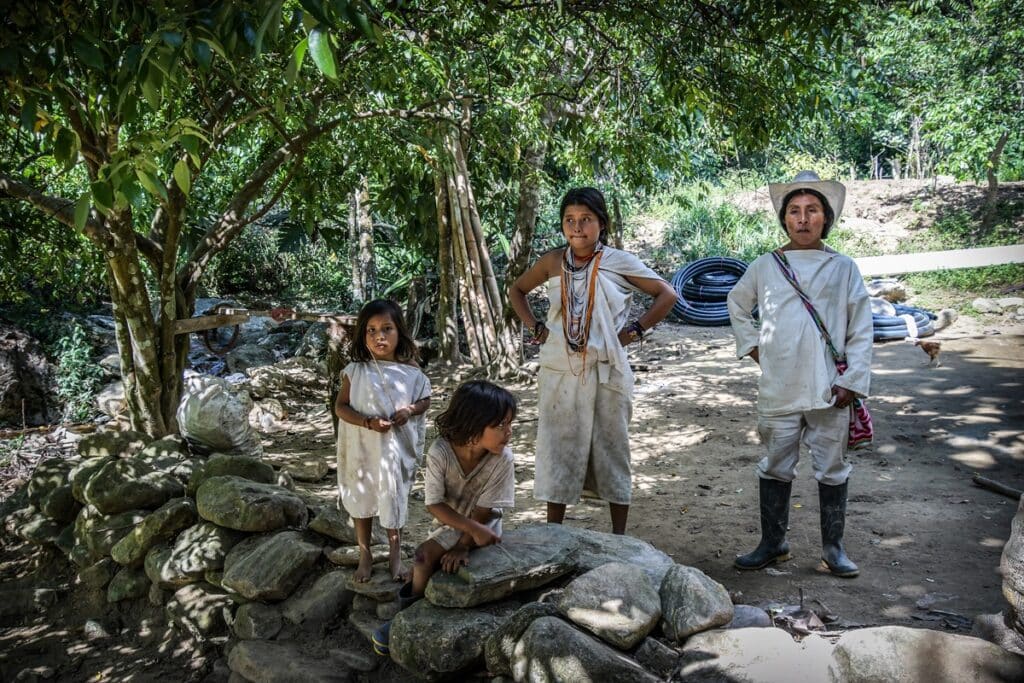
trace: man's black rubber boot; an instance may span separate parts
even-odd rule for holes
[[[847,557],[843,544],[847,499],[847,483],[835,486],[819,483],[819,494],[822,548],[822,558],[831,573],[837,577],[852,578],[859,575],[859,568]]]
[[[746,570],[757,570],[790,559],[789,546],[785,539],[789,515],[789,505],[792,483],[766,478],[759,478],[759,488],[761,531],[761,541],[753,552],[737,557],[734,562],[736,568]]]

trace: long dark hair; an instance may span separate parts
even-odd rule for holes
[[[779,214],[779,218],[784,231],[788,232],[785,221],[785,214],[789,202],[796,197],[802,195],[811,195],[819,199],[823,207],[825,214],[825,222],[822,234],[822,239],[826,238],[834,222],[835,216],[834,212],[828,201],[824,195],[818,191],[807,188],[799,188],[787,194],[783,199]]]
[[[482,435],[486,427],[499,425],[511,411],[513,419],[517,411],[517,400],[509,391],[493,383],[483,380],[475,380],[463,383],[456,390],[447,408],[436,418],[435,422],[439,435],[454,446],[461,446],[469,443]]]
[[[570,189],[562,199],[559,216],[560,226],[567,207],[573,205],[584,205],[598,217],[600,228],[599,241],[607,246],[607,234],[610,223],[606,201],[601,191],[593,187],[579,187]]]
[[[373,357],[366,344],[366,335],[368,322],[371,318],[383,314],[389,315],[398,332],[398,342],[395,354],[396,360],[403,362],[415,361],[417,357],[417,350],[414,341],[408,331],[400,308],[394,302],[383,299],[376,299],[365,304],[360,311],[357,319],[356,326],[350,345],[350,356],[353,361],[360,362],[369,362]]]

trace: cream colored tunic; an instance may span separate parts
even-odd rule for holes
[[[550,335],[540,351],[540,369],[538,377],[538,431],[536,452],[534,498],[548,502],[574,505],[585,488],[611,503],[628,504],[631,499],[631,477],[628,423],[631,418],[633,379],[626,352],[618,340],[618,333],[627,323],[633,291],[639,291],[625,277],[660,278],[657,274],[630,253],[605,246],[597,277],[594,307],[585,368],[582,354],[570,351],[564,339],[562,324],[561,278],[551,278],[548,283],[550,307],[546,324]]]
[[[354,518],[380,517],[381,526],[391,529],[400,528],[406,524],[409,494],[417,463],[422,455],[425,436],[425,416],[419,415],[410,418],[406,424],[382,434],[369,429],[339,421],[337,452],[339,495],[344,509]],[[351,363],[341,371],[350,380],[350,406],[361,414],[372,416],[391,416],[400,408],[407,407],[431,394],[430,381],[419,368],[404,363],[381,361]]]
[[[762,255],[752,263],[728,296],[728,307],[735,337],[737,357],[743,358],[758,346],[762,373],[759,381],[758,413],[767,416],[780,416],[833,406],[832,385],[842,386],[863,397],[869,394],[873,335],[873,323],[868,295],[855,262],[845,255],[818,250],[790,250],[785,253],[801,287],[809,297],[822,319],[838,352],[846,355],[849,368],[839,377],[833,359],[807,309],[770,254]],[[760,324],[755,321],[751,312],[756,304],[759,310]]]
[[[426,506],[445,503],[461,516],[470,517],[476,507],[491,508],[498,512],[489,525],[498,535],[502,533],[501,516],[502,509],[514,507],[515,480],[514,475],[514,456],[507,446],[500,455],[486,454],[471,472],[465,474],[451,445],[444,438],[438,438],[432,445],[426,457],[425,490],[424,498]],[[462,535],[461,531],[435,521],[435,528],[428,537],[447,550],[452,548]]]

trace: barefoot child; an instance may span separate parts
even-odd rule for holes
[[[435,529],[416,550],[412,581],[404,585],[399,592],[400,605],[405,608],[423,595],[430,578],[439,568],[450,574],[469,564],[469,554],[472,549],[501,542],[502,510],[514,506],[514,458],[508,445],[517,408],[514,396],[505,389],[486,381],[471,381],[463,384],[456,390],[447,409],[435,421],[440,436],[431,446],[426,458],[425,504],[435,519]],[[390,621],[373,634],[374,649],[379,654],[388,655]]]
[[[335,405],[335,412],[340,420],[337,446],[339,494],[341,504],[354,521],[360,558],[354,581],[368,581],[372,570],[370,543],[373,517],[377,515],[388,536],[391,577],[405,582],[409,576],[401,561],[400,530],[406,522],[409,492],[425,435],[424,414],[430,406],[431,383],[416,363],[414,342],[408,333],[398,306],[387,300],[375,300],[364,305],[358,317],[350,352],[352,362],[343,369],[342,385]]]

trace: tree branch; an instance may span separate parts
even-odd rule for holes
[[[0,197],[8,197],[26,202],[50,217],[76,230],[74,215],[75,202],[65,198],[46,195],[35,188],[17,179],[4,174],[0,173]],[[83,231],[86,236],[103,246],[107,246],[112,237],[93,213],[86,221]]]

